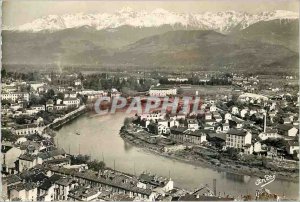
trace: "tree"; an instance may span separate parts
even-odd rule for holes
[[[123,125],[127,128],[131,123],[132,125],[132,121],[134,121],[130,118],[126,117],[124,120],[124,121]]]
[[[87,164],[88,162],[89,160],[90,162],[90,156],[86,155],[80,155],[76,156],[72,155],[71,158],[71,163],[72,165]]]
[[[249,120],[250,118],[250,117],[249,113],[246,113],[244,119],[245,120]]]
[[[1,77],[4,78],[6,77],[7,73],[4,67],[3,69],[2,67],[1,72]]]
[[[178,121],[180,125],[181,125],[185,124],[185,120],[182,118],[181,117]]]
[[[57,94],[57,98],[63,100],[64,98],[64,94],[60,92]]]
[[[20,87],[20,91],[23,92],[30,92],[31,86],[29,85],[21,85]]]
[[[29,104],[32,105],[36,105],[40,104],[40,100],[36,95],[32,94],[31,93],[30,98]]]
[[[230,101],[226,103],[226,105],[228,108],[235,105],[235,102],[231,100]]]
[[[26,117],[25,116],[21,116],[16,118],[16,123],[22,125],[22,124],[26,124],[27,122],[26,121]]]
[[[14,135],[10,130],[2,129],[1,130],[1,142],[4,141],[15,142],[18,138],[18,136]]]
[[[53,89],[49,89],[45,95],[45,97],[47,100],[50,99],[54,99],[55,93]]]
[[[83,95],[82,97],[81,95],[81,99],[82,103],[87,104],[88,100],[88,96],[87,95]]]
[[[2,100],[1,103],[1,105],[6,105],[10,106],[12,102],[12,100]]]
[[[90,170],[91,169],[97,172],[104,169],[106,165],[105,164],[103,161],[93,160],[95,161],[88,162],[88,166]]]
[[[78,79],[82,80],[80,81],[84,80],[84,77],[82,73],[80,71],[78,74]]]
[[[278,148],[285,148],[286,146],[286,142],[285,140],[280,138],[278,139],[273,139],[269,138],[267,139],[263,141],[262,140],[262,144],[267,144],[265,145],[270,146]]]
[[[238,159],[238,155],[239,153],[237,149],[233,148],[228,148],[226,151],[226,152],[231,159],[236,160]]]

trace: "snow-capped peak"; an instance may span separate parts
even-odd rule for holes
[[[299,17],[298,13],[293,12],[291,11],[281,10],[277,10],[270,13],[270,16],[271,14],[270,18],[277,19],[295,19],[299,18]]]
[[[208,29],[223,32],[228,32],[237,27],[243,29],[259,21],[268,21],[276,19],[299,19],[299,14],[291,11],[280,10],[257,13],[258,14],[250,14],[246,12],[234,11],[211,12],[195,13],[177,13],[168,11],[160,8],[150,11],[140,10],[142,11],[137,11],[129,7],[125,7],[114,13],[108,13],[86,14],[82,13],[61,15],[62,16],[54,15],[50,15],[39,18],[29,23],[14,27],[3,26],[2,28],[11,30],[31,32],[36,32],[44,30],[50,31],[54,31],[85,26],[88,26],[97,30],[114,28],[125,25],[136,27],[156,27],[164,25],[169,25],[173,26],[177,24],[190,27],[197,29]]]
[[[135,10],[130,7],[124,7],[117,12],[122,13],[128,13],[135,12],[133,11]]]
[[[170,14],[170,12],[166,10],[161,8],[156,8],[158,9],[155,9],[151,12],[154,14]]]

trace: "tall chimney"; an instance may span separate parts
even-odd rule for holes
[[[264,113],[264,133],[266,133],[266,113]]]

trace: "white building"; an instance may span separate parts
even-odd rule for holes
[[[197,130],[199,129],[199,125],[196,119],[187,119],[186,122],[187,120],[187,125],[188,129]]]
[[[100,94],[104,96],[107,96],[107,92],[106,92],[102,90],[98,90],[98,91],[90,89],[84,89],[84,90],[77,92],[81,95],[89,95]]]
[[[34,183],[30,183],[20,182],[20,183],[13,185],[8,188],[9,191],[7,192],[9,193],[8,197],[10,201],[16,200],[17,199],[21,199],[21,201],[37,201],[37,187]]]
[[[210,112],[206,112],[205,115],[205,120],[211,120],[212,118],[212,114]]]
[[[168,127],[168,121],[166,120],[158,120],[157,123],[161,125],[163,125],[167,127]]]
[[[177,120],[171,119],[169,120],[168,121],[168,127],[170,127],[177,126],[178,128],[179,124],[179,121]]]
[[[33,82],[29,83],[29,84],[34,91],[35,91],[39,90],[37,89],[44,86],[46,84],[44,83],[40,82],[42,83],[38,82]]]
[[[261,140],[265,140],[269,138],[274,139],[283,138],[283,136],[279,134],[278,133],[276,129],[273,129],[269,127],[266,127],[266,128],[265,132],[263,132],[258,135]]]
[[[58,91],[62,93],[66,91],[68,89],[64,88],[66,87],[60,86],[58,87]]]
[[[181,120],[179,119],[185,120],[186,116],[185,114],[170,114],[170,119],[177,120]]]
[[[225,122],[227,123],[222,124],[222,128],[223,126],[222,130],[223,128],[223,132],[228,132],[230,128],[229,123]]]
[[[263,151],[262,150],[261,143],[258,141],[254,143],[253,151],[258,153],[259,152]]]
[[[3,86],[2,84],[2,92],[4,93],[5,92],[6,93],[13,92],[17,91],[17,86]]]
[[[169,134],[170,132],[170,128],[167,126],[160,124],[158,124],[157,127],[157,133],[160,134]]]
[[[151,88],[150,87],[149,94],[150,96],[159,97],[163,97],[169,95],[176,95],[177,93],[177,89],[173,87],[156,86]]]
[[[290,140],[292,141],[288,141],[286,147],[287,152],[292,155],[293,153],[294,155],[294,151],[299,151],[299,143],[298,141],[294,141]]]
[[[19,157],[19,172],[21,172],[25,170],[29,169],[39,164],[42,164],[42,159],[36,155],[24,154]]]
[[[165,114],[158,112],[152,112],[154,113],[149,113],[141,114],[140,117],[141,120],[149,120],[149,121],[151,120],[156,121],[162,119],[166,118],[165,117]]]
[[[243,119],[245,117],[248,112],[248,110],[247,109],[243,109],[240,111],[240,115]]]
[[[268,101],[268,98],[265,96],[257,94],[249,93],[245,93],[241,95],[240,95],[238,99],[239,100],[243,102],[246,102],[250,100],[259,100]]]
[[[55,187],[54,200],[59,201],[64,200],[62,201],[66,201],[68,199],[69,191],[73,189],[76,185],[77,184],[74,180],[74,178],[70,177],[65,177],[60,179],[55,182],[54,183]]]
[[[81,86],[82,84],[81,80],[79,79],[78,79],[74,81],[74,85],[77,86]]]
[[[56,185],[52,184],[53,183],[48,179],[46,180],[38,187],[39,199],[41,201],[52,201],[54,200],[55,186]]]
[[[210,107],[210,111],[213,112],[215,112],[217,109],[216,105],[211,105]]]
[[[23,125],[16,125],[12,127],[12,131],[17,135],[21,135],[21,136],[25,135],[34,134],[36,133],[41,134],[44,129],[44,127],[39,126],[35,124],[25,124]]]
[[[189,129],[182,132],[174,132],[174,130],[171,134],[171,138],[175,139],[181,142],[196,144],[201,144],[207,141],[206,138],[206,134],[198,130],[189,130]]]
[[[249,154],[247,155],[252,154],[253,154],[253,145],[251,144],[247,144],[243,146],[244,154]]]
[[[83,95],[87,96],[88,100],[94,100],[101,97],[106,96],[109,94],[105,91],[101,90],[96,91],[94,90],[84,89],[84,90],[77,92],[81,95]]]
[[[64,98],[76,98],[77,97],[77,93],[75,92],[65,92],[64,94]]]
[[[32,106],[28,109],[26,109],[26,114],[31,115],[37,114],[37,113],[41,111],[45,111],[45,106],[43,105],[34,105]]]
[[[226,134],[226,147],[232,147],[238,149],[243,149],[247,144],[251,144],[252,136],[253,135],[249,132],[244,130],[230,129]]]
[[[63,104],[58,104],[54,106],[54,109],[60,111],[58,110],[62,110],[67,109],[67,105]]]
[[[2,171],[9,172],[7,173],[14,174],[16,171],[16,167],[15,163],[18,159],[18,158],[22,153],[22,152],[19,148],[12,146],[14,147],[8,146],[6,146],[2,144],[1,160],[2,164]]]
[[[252,114],[257,114],[257,110],[255,110],[251,109],[249,113],[250,116],[254,115]]]
[[[56,102],[57,106],[58,105],[62,103],[62,99],[57,99]]]
[[[45,106],[43,105],[33,105],[30,107],[38,112],[41,111],[45,111]]]
[[[180,78],[176,77],[178,78],[168,78],[168,81],[181,82],[189,81],[188,80],[188,78]]]
[[[68,107],[74,107],[78,108],[80,104],[80,100],[77,98],[66,98],[63,100],[63,104],[67,106]]]
[[[28,115],[33,115],[39,112],[31,108],[27,108],[29,109],[26,109],[25,113],[22,113]]]
[[[20,99],[24,100],[29,101],[29,93],[19,92],[11,92],[9,93],[2,93],[1,96],[1,100],[10,100],[14,102],[15,102],[19,99]]]
[[[291,124],[282,124],[277,126],[278,132],[280,135],[294,137],[297,135],[298,131],[298,129]]]
[[[239,114],[239,110],[238,107],[234,106],[233,106],[231,110],[231,113],[235,115]]]
[[[177,116],[177,121],[179,119],[183,119],[183,121],[186,117],[186,114],[184,113],[177,113],[176,118]]]
[[[231,120],[232,118],[231,114],[230,113],[226,113],[224,117],[225,120]]]
[[[15,111],[19,109],[22,109],[23,108],[23,104],[21,103],[14,103],[16,104],[11,104],[10,109],[13,109],[11,110]]]

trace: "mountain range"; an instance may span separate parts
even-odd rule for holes
[[[298,54],[281,45],[270,44],[257,41],[250,41],[242,38],[238,38],[232,35],[226,35],[210,30],[180,30],[176,31],[171,31],[166,33],[145,38],[127,46],[110,56],[103,57],[98,62],[118,64],[123,64],[145,66],[149,68],[157,68],[161,66],[169,68],[180,68],[183,70],[190,68],[194,70],[200,69],[205,70],[221,70],[222,68],[234,71],[238,71],[247,69],[253,71],[261,70],[273,63],[276,63],[276,68],[284,68],[284,71],[293,71],[298,67],[297,58]],[[284,66],[283,62],[286,59],[291,60],[288,66]]]
[[[289,11],[281,11],[265,12],[258,14],[251,14],[233,11],[213,13],[191,14],[179,14],[159,9],[150,12],[142,11],[137,11],[127,8],[112,14],[80,14],[57,16],[48,16],[20,26],[7,28],[2,32],[3,42],[3,64],[23,64],[40,66],[44,64],[76,65],[95,66],[100,68],[106,66],[121,66],[125,68],[129,66],[137,66],[143,68],[156,68],[165,67],[170,70],[177,68],[200,70],[215,70],[226,69],[246,71],[263,70],[270,72],[277,70],[295,72],[298,68],[298,42],[299,24],[298,15]]]
[[[287,11],[279,10],[267,12],[263,12],[252,14],[246,12],[230,11],[214,12],[192,13],[180,13],[172,12],[159,8],[152,11],[146,11],[144,10],[136,11],[128,7],[126,7],[114,13],[108,13],[86,14],[83,13],[59,15],[50,15],[42,17],[28,23],[14,27],[4,26],[3,30],[10,30],[31,32],[48,31],[56,31],[71,28],[76,28],[84,26],[88,26],[97,30],[100,30],[120,27],[126,25],[134,27],[158,27],[164,25],[169,25],[173,26],[178,25],[188,28],[206,30],[213,30],[224,33],[227,33],[233,30],[239,30],[244,29],[255,23],[262,21],[268,21],[278,19],[298,19],[299,17],[298,13]]]

